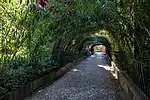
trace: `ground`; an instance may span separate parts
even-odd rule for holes
[[[34,93],[29,97],[28,97],[24,100],[122,100],[120,96],[119,95],[120,89],[118,85],[117,87],[112,84],[112,79],[111,81],[110,75],[108,63],[106,57],[101,53],[98,54],[96,54],[92,55],[81,62],[80,63],[79,65],[75,66],[67,73],[52,84]]]

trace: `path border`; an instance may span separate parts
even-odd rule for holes
[[[140,90],[140,89],[132,80],[123,70],[119,70],[118,66],[115,66],[117,65],[113,62],[112,61],[112,66],[110,71],[112,74],[117,80],[123,89],[125,91],[120,95],[126,100],[150,100],[143,91]]]
[[[15,91],[8,92],[7,94],[1,97],[0,96],[0,100],[22,100],[26,97],[28,96],[35,91],[41,87],[45,85],[47,85],[51,84],[57,79],[62,76],[67,72],[74,66],[79,64],[82,60],[90,56],[84,56],[71,62],[67,64],[63,67],[62,67],[56,71],[48,72],[50,73],[46,75],[33,81],[28,83],[25,87],[16,89]]]
[[[150,100],[146,95],[145,93],[140,90],[138,86],[136,86],[129,76],[125,73],[122,71],[121,70],[118,77],[119,77],[120,86],[121,85],[125,92],[127,97],[128,97],[128,100]]]

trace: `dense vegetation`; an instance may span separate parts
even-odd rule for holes
[[[138,76],[132,76],[133,70],[137,69],[135,75],[139,75],[140,77],[137,82],[138,87],[145,85],[141,89],[148,94],[150,89],[146,89],[144,88],[150,86],[150,81],[149,83],[150,75],[150,33],[150,7],[150,0],[103,0],[75,0],[77,1],[69,0],[71,1],[66,3],[62,1],[53,0],[45,9],[41,9],[33,5],[34,0],[28,0],[26,1],[22,0],[18,1],[14,0],[1,0],[0,5],[0,17],[2,25],[0,32],[0,91],[0,95],[2,95],[13,89],[24,86],[29,82],[51,71],[51,69],[60,67],[66,64],[66,63],[84,55],[85,55],[83,44],[82,44],[84,40],[90,41],[86,38],[95,35],[99,36],[103,35],[109,39],[112,47],[112,51],[119,51],[121,59],[119,61],[120,66],[122,70],[126,70],[128,74],[134,78]]]

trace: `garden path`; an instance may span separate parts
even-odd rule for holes
[[[120,96],[119,95],[119,91],[121,91],[121,90],[117,85],[117,87],[113,85],[113,83],[110,77],[110,75],[108,63],[105,57],[102,53],[99,53],[92,55],[81,62],[80,63],[79,65],[75,66],[68,72],[67,73],[52,84],[34,93],[29,97],[28,97],[24,100],[122,100]]]

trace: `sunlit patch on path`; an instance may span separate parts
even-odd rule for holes
[[[108,70],[110,69],[110,66],[100,65],[97,66],[105,69]]]

